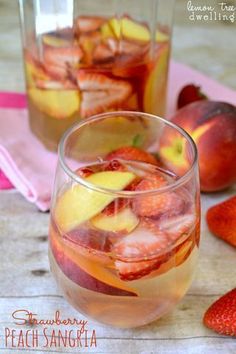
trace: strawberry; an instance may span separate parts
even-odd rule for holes
[[[180,209],[183,206],[181,205],[175,207],[178,209],[179,215],[177,215],[169,217],[165,215],[156,221],[154,220],[149,220],[149,224],[150,222],[152,224],[160,230],[167,233],[169,238],[172,242],[176,242],[180,237],[188,234],[193,231],[193,229],[196,224],[196,219],[195,215],[192,214],[188,214],[180,215],[181,212]]]
[[[37,88],[44,89],[60,90],[71,89],[73,90],[77,89],[76,85],[71,81],[67,79],[67,80],[60,81],[48,80],[36,80],[36,84]]]
[[[217,333],[232,336],[236,336],[236,288],[233,289],[220,298],[209,307],[205,314],[203,319],[203,323],[209,328],[217,332]]]
[[[209,229],[216,236],[236,247],[236,196],[233,197],[225,201],[210,208],[207,213],[206,217]]]
[[[108,160],[120,159],[127,160],[132,160],[144,162],[152,164],[157,165],[157,161],[155,157],[149,153],[139,148],[132,146],[125,146],[113,151],[106,156],[107,161]]]
[[[89,116],[103,112],[109,109],[115,109],[127,99],[130,95],[132,91],[132,87],[128,82],[121,80],[117,80],[111,79],[106,76],[102,74],[98,74],[94,72],[86,72],[80,70],[77,77],[79,87],[82,92],[80,113],[82,118],[85,118]]]
[[[168,246],[168,239],[165,233],[159,232],[159,234],[154,234],[144,230],[139,229],[139,230],[127,236],[122,238],[120,241],[116,242],[112,250],[112,251],[118,259],[115,262],[115,266],[118,272],[119,276],[122,280],[135,280],[147,275],[153,271],[159,268],[162,263],[168,259],[169,255],[162,255],[153,259],[145,260],[149,257],[152,257],[160,252]]]
[[[125,171],[125,166],[121,164],[118,160],[114,159],[115,160],[112,160],[106,164],[105,163],[104,170],[107,171]]]
[[[201,91],[200,87],[193,84],[190,84],[183,87],[179,94],[177,102],[177,108],[179,109],[188,104],[199,100],[207,99],[207,96]]]
[[[159,194],[147,195],[139,196],[135,198],[133,204],[133,208],[136,214],[140,216],[147,217],[151,217],[159,215],[167,212],[174,207],[175,201],[172,193],[164,192],[166,193]],[[149,191],[156,190],[167,185],[166,179],[160,175],[156,174],[147,174],[140,182],[136,187],[135,191]]]
[[[107,19],[97,16],[80,16],[76,18],[75,23],[75,30],[79,32],[79,33],[84,32],[92,32],[98,30],[103,24],[106,20]]]
[[[83,52],[79,46],[61,47],[57,47],[45,46],[44,55],[44,59],[46,67],[49,65],[52,66],[57,66],[61,67],[66,68],[68,64],[72,66],[77,66],[81,60],[83,56]]]
[[[102,43],[99,43],[95,48],[93,52],[93,60],[94,64],[101,64],[110,63],[114,58],[114,56],[112,50],[106,45]]]
[[[91,175],[92,173],[93,175],[93,171],[92,169],[87,167],[85,167],[77,169],[75,173],[79,176],[83,178],[85,178]]]

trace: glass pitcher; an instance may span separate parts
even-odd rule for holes
[[[141,111],[163,116],[165,111],[168,69],[174,0],[95,0],[19,0],[27,93],[28,98],[29,120],[31,130],[43,143],[48,149],[55,150],[60,139],[65,130],[73,123],[99,113],[118,110]]]

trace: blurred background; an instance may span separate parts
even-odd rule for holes
[[[200,0],[194,1],[176,0],[175,16],[174,21],[174,32],[172,50],[172,57],[176,60],[197,69],[211,77],[232,88],[236,89],[236,11],[230,11],[226,10],[222,11],[220,1],[214,0]],[[23,92],[25,89],[22,56],[18,9],[18,0],[0,0],[0,90]],[[194,16],[190,17],[193,13],[187,8],[193,6],[214,6],[213,19],[197,19],[196,14],[207,14],[207,12],[202,12],[194,11]],[[232,6],[236,7],[236,1],[227,1],[227,6]],[[145,0],[143,2],[145,7]]]

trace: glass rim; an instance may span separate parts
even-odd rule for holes
[[[190,135],[182,128],[174,123],[156,115],[151,114],[143,112],[135,111],[115,111],[113,112],[109,112],[97,114],[90,117],[74,124],[68,129],[66,130],[61,139],[58,146],[58,160],[62,168],[67,175],[73,180],[77,183],[89,189],[102,193],[112,195],[119,197],[134,197],[142,195],[147,195],[160,194],[177,189],[183,185],[189,180],[193,173],[198,162],[198,153],[196,145],[194,141]],[[194,157],[190,167],[184,175],[180,177],[170,184],[156,189],[148,190],[133,191],[115,190],[99,186],[89,182],[84,178],[75,173],[68,165],[65,160],[65,154],[64,156],[65,146],[68,138],[77,130],[88,124],[99,121],[99,120],[110,117],[113,118],[117,116],[123,116],[127,117],[131,115],[138,116],[142,115],[146,118],[157,119],[167,125],[173,128],[179,132],[183,136],[184,136],[191,146],[193,151]]]

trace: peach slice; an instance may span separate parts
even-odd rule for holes
[[[32,87],[33,86],[35,86],[35,81],[36,79],[43,80],[47,80],[50,78],[43,66],[40,62],[33,58],[32,57],[31,55],[27,53],[25,56],[25,70],[27,82],[28,85]]]
[[[96,191],[78,184],[73,186],[60,196],[55,209],[55,218],[59,228],[65,232],[69,231],[98,214],[109,204],[116,198],[113,194],[108,194]],[[107,171],[95,173],[85,178],[87,182],[100,187],[118,191],[123,189],[127,186],[135,179],[135,175],[129,172]]]
[[[101,31],[103,38],[109,38],[113,37],[120,38],[124,38],[143,42],[147,42],[151,40],[151,36],[150,31],[148,27],[127,17],[123,17],[123,18],[119,20],[116,18],[112,18],[101,27]],[[155,36],[155,40],[158,42],[166,42],[169,38],[167,34],[157,29]]]
[[[111,295],[124,296],[138,296],[135,290],[128,286],[123,282],[114,274],[108,269],[98,263],[88,259],[84,257],[77,252],[72,248],[62,242],[60,238],[56,235],[54,231],[50,227],[50,239],[52,251],[57,262],[61,268],[61,269],[69,278],[77,283],[81,286],[95,291],[100,292]]]
[[[58,37],[54,34],[44,34],[43,37],[43,43],[46,45],[54,47],[64,47],[69,46],[71,45],[71,41],[68,40],[63,38]]]
[[[150,33],[147,27],[126,17],[123,18],[119,20],[117,18],[113,18],[111,19],[106,23],[102,26],[101,31],[104,37],[108,37],[112,36],[117,38],[124,37],[130,39],[142,41],[148,41],[150,38]]]
[[[165,33],[159,30],[156,31],[155,40],[160,43],[161,42],[166,42],[170,39],[169,38],[168,34]]]
[[[132,211],[130,208],[125,208],[119,212],[112,215],[110,215],[100,214],[94,217],[91,221],[93,225],[94,226],[99,229],[106,231],[117,232],[124,232],[129,233],[134,230],[139,223],[139,219],[137,217]]]
[[[60,119],[64,119],[69,117],[74,113],[79,111],[79,107],[80,99],[79,94],[77,90],[69,90],[67,91],[51,89],[53,90],[46,90],[35,88],[31,88],[28,92],[30,98],[35,105],[39,110],[53,118]]]
[[[166,77],[168,69],[169,46],[167,44],[163,44],[159,49],[154,67],[150,72],[145,85],[144,96],[144,101],[143,103],[144,107],[144,111],[148,112],[153,114],[158,112],[158,107],[161,102],[165,102],[166,88]]]

